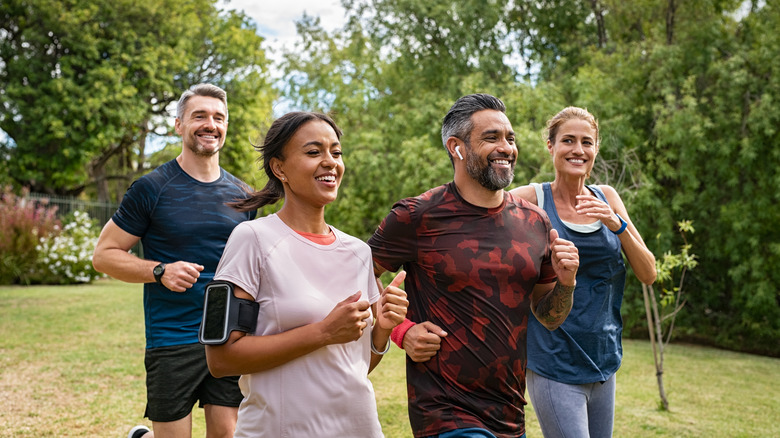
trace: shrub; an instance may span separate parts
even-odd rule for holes
[[[0,284],[29,284],[31,280],[30,276],[36,263],[38,253],[36,247],[41,240],[57,233],[60,227],[60,222],[55,215],[57,208],[53,206],[48,206],[48,201],[37,201],[26,199],[27,190],[22,190],[22,196],[15,195],[9,186],[4,186],[0,192]]]
[[[65,225],[59,234],[40,239],[40,243],[36,248],[38,252],[38,257],[31,280],[36,283],[53,284],[63,284],[88,283],[103,276],[92,267],[92,257],[99,234],[95,221],[91,219],[86,212],[76,211],[65,219]]]

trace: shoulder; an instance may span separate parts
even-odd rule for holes
[[[508,192],[515,197],[521,198],[535,205],[538,205],[538,201],[535,187],[530,184],[529,185],[521,186],[513,189]]]
[[[451,200],[456,199],[456,196],[447,185],[443,185],[431,189],[417,196],[405,198],[398,201],[394,204],[392,210],[397,213],[401,211],[408,211],[408,215],[415,215],[417,218],[425,212]]]
[[[223,168],[221,168],[224,175],[224,181],[230,184],[234,185],[239,188],[243,191],[250,191],[252,190],[250,186],[242,180],[232,174]]]
[[[608,203],[613,204],[618,202],[622,202],[619,193],[612,187],[608,185],[594,185],[589,187],[595,188],[601,191],[606,199],[607,199]]]
[[[546,212],[535,204],[523,198],[518,196],[511,192],[508,192],[508,198],[507,203],[508,207],[517,212],[517,211],[521,212],[519,217],[527,221],[533,222],[540,221],[549,223],[549,219]],[[535,194],[533,198],[537,198]]]

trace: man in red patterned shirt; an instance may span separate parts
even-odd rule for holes
[[[577,250],[571,242],[559,238],[543,211],[503,190],[513,181],[517,150],[513,131],[501,100],[487,94],[473,94],[458,99],[443,120],[442,140],[454,166],[454,181],[397,203],[368,242],[372,249],[376,275],[403,267],[407,273],[405,286],[410,304],[407,315],[410,321],[423,322],[408,329],[413,323],[401,325],[410,331],[405,336],[417,343],[407,359],[407,378],[410,423],[415,437],[483,437],[516,438],[525,436],[524,406],[527,320],[531,310],[550,331],[556,329],[569,314],[579,261]],[[405,333],[397,332],[395,337],[400,346]]]

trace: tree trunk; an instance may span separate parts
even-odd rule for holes
[[[662,409],[668,411],[669,407],[663,383],[663,362],[664,346],[661,326],[662,322],[660,318],[653,288],[650,286],[642,284],[649,334],[652,347],[656,370],[656,375],[661,401]]]

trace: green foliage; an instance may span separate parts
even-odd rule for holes
[[[665,252],[661,258],[656,261],[656,267],[657,277],[654,285],[660,287],[660,300],[661,308],[667,310],[661,314],[662,321],[666,319],[667,315],[673,320],[676,313],[682,306],[681,299],[685,277],[687,272],[693,269],[698,265],[697,256],[691,252],[692,245],[686,240],[686,233],[694,234],[695,230],[690,220],[678,222],[678,228],[684,242],[680,247],[679,253]],[[667,326],[672,323],[667,321]]]
[[[224,87],[230,95],[232,132],[239,134],[235,143],[246,145],[246,134],[259,117],[270,113],[272,94],[263,65],[267,63],[255,28],[243,14],[234,12],[220,13],[214,0],[72,0],[10,0],[0,3],[0,100],[4,110],[0,115],[0,127],[9,134],[11,141],[0,150],[0,154],[8,156],[8,171],[15,182],[38,192],[76,195],[90,185],[101,200],[116,199],[124,192],[131,181],[147,170],[144,151],[148,140],[170,134],[171,120],[167,112],[169,104],[176,101],[184,89],[199,82],[209,82]],[[226,162],[229,169],[239,174],[245,174],[248,151],[229,142]],[[109,180],[119,180],[111,197]]]
[[[5,186],[0,193],[0,284],[28,284],[31,279],[30,275],[38,257],[37,244],[59,231],[60,223],[55,214],[57,207],[48,207],[46,202],[39,202],[26,199],[24,190],[20,197],[11,191],[10,187]]]
[[[65,224],[60,233],[42,239],[36,248],[38,255],[31,277],[33,283],[50,284],[66,284],[89,283],[104,276],[92,267],[92,256],[100,231],[95,221],[91,219],[86,212],[75,211],[63,220]]]
[[[683,216],[700,225],[690,244],[698,247],[697,270],[686,279],[688,305],[677,321],[681,338],[780,356],[775,340],[780,337],[780,272],[780,239],[775,226],[780,215],[780,175],[775,164],[780,162],[780,149],[774,146],[780,115],[780,56],[780,11],[775,3],[710,0],[702,2],[671,2],[659,0],[579,2],[568,0],[534,2],[472,1],[380,1],[346,0],[348,24],[330,35],[310,16],[297,24],[302,43],[286,55],[283,67],[288,79],[284,94],[300,108],[330,111],[345,131],[344,144],[348,169],[338,201],[327,210],[330,223],[366,239],[397,199],[418,194],[451,178],[451,168],[438,133],[443,115],[456,98],[471,92],[488,92],[504,99],[517,136],[519,155],[515,185],[552,179],[552,167],[541,136],[546,120],[567,105],[585,106],[599,118],[602,142],[591,183],[610,184],[619,191],[644,237],[655,254],[670,254],[681,244],[676,236],[676,218]],[[630,276],[624,301],[626,333],[644,334],[644,307],[637,280]],[[666,263],[688,263],[682,259],[659,259]]]

